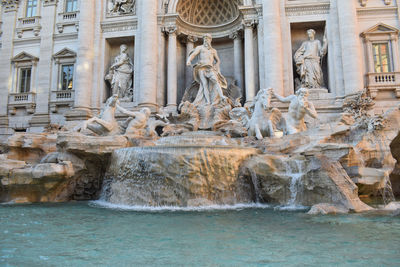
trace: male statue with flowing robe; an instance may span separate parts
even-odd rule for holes
[[[198,60],[194,67],[194,80],[199,83],[199,90],[195,99],[196,100],[192,103],[196,106],[203,105],[207,105],[218,104],[221,100],[226,98],[223,94],[222,88],[223,89],[227,88],[227,83],[225,79],[220,72],[220,60],[218,56],[217,52],[211,45],[212,38],[210,34],[206,34],[204,37],[204,44],[195,48],[190,54],[187,62],[187,66],[191,66],[191,64],[195,57],[198,56]]]

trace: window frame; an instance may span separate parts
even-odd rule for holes
[[[65,0],[64,3],[64,13],[70,13],[77,12],[78,10],[78,4],[79,4],[78,0]],[[68,4],[71,3],[74,8],[75,5],[75,9],[69,10],[68,9]]]
[[[65,63],[60,63],[59,66],[58,84],[58,91],[70,91],[74,90],[74,84],[75,66],[74,62],[63,62]],[[64,66],[72,66],[72,88],[68,90],[68,86],[65,90],[64,87],[63,70]],[[70,81],[68,80],[68,85]]]
[[[38,16],[39,0],[27,0],[25,10],[25,16],[24,16],[25,18],[29,18]],[[35,1],[36,3],[36,5],[29,5],[30,1]],[[32,9],[31,14],[28,14],[28,13],[31,7]],[[34,14],[33,12],[34,10]]]
[[[32,66],[26,66],[18,68],[18,69],[17,93],[21,93],[21,94],[25,93],[29,93],[31,92],[32,84]],[[24,76],[23,71],[27,71],[28,70],[30,71],[29,76],[29,83],[27,83],[27,75],[25,75]],[[22,88],[23,84],[22,83],[24,83],[24,88]],[[24,79],[23,82],[22,81],[22,79]],[[28,86],[28,91],[27,89]]]
[[[393,59],[391,43],[390,41],[375,41],[377,42],[372,42],[372,53],[374,68],[374,73],[386,73],[393,72],[394,67],[393,64]],[[382,45],[386,45],[387,53],[386,51],[387,61],[388,59],[387,66],[388,70],[384,72],[384,66],[382,63],[382,58],[383,54],[381,53],[381,49],[379,49],[379,55],[376,55],[376,51],[375,48],[376,46],[380,46]],[[377,71],[377,63],[376,56],[379,56],[379,61],[381,62],[380,67],[380,71]]]

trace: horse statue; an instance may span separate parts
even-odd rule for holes
[[[272,88],[267,89],[261,89],[257,94],[250,108],[252,114],[248,122],[248,136],[255,136],[259,141],[265,137],[275,137],[275,130],[281,127],[278,126],[282,123],[283,118],[281,112],[276,108],[271,108],[270,104],[273,92],[272,93]]]

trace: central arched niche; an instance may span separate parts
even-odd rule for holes
[[[186,65],[187,55],[188,52],[185,43],[185,37],[190,36],[198,37],[195,43],[195,46],[201,45],[204,34],[208,33],[213,36],[212,46],[216,49],[221,60],[221,73],[227,78],[228,82],[234,80],[234,51],[233,40],[229,37],[235,32],[242,29],[242,15],[239,9],[244,0],[172,0],[172,4],[170,12],[178,17],[176,21],[179,31],[179,39],[183,41],[178,43],[177,51],[178,71],[178,103],[179,103],[187,87],[189,87],[194,78],[191,75],[187,76],[185,75],[187,71]]]
[[[187,23],[192,25],[196,25],[202,27],[213,26],[217,26],[231,23],[239,17],[240,13],[238,7],[242,2],[242,0],[180,0],[177,6],[176,10],[182,20]]]

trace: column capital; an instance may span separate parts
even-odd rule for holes
[[[233,40],[238,39],[239,39],[239,40],[243,38],[243,34],[241,29],[233,31],[229,34],[229,38]]]
[[[19,0],[2,0],[1,3],[4,8],[4,11],[7,12],[11,12],[16,11],[18,10]]]
[[[258,24],[258,20],[253,18],[245,19],[247,18],[243,19],[242,24],[243,24],[245,28],[253,28]]]
[[[176,25],[167,25],[163,27],[162,30],[165,33],[169,35],[173,34],[177,34],[178,29]]]
[[[188,35],[187,37],[186,35],[186,40],[187,42],[194,43],[198,41],[198,37],[192,35]]]

